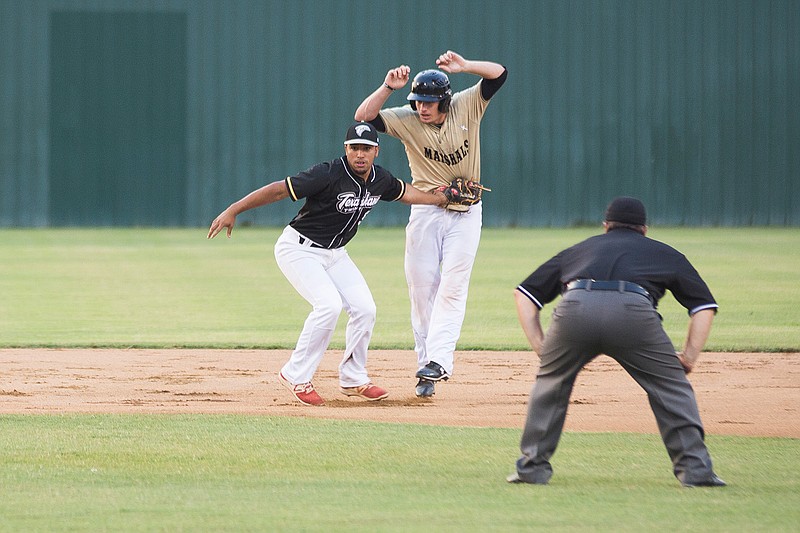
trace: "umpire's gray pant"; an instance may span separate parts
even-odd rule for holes
[[[532,483],[547,483],[552,475],[552,467],[549,461],[557,447],[565,420],[570,397],[577,374],[587,363],[600,354],[606,354],[616,360],[646,392],[662,438],[672,462],[675,476],[683,483],[708,479],[713,475],[712,462],[704,442],[704,433],[693,389],[676,356],[674,348],[661,323],[660,317],[647,298],[636,293],[577,289],[566,292],[556,307],[545,338],[539,371],[530,396],[527,419],[520,444],[522,455],[517,462],[518,475],[522,480]]]

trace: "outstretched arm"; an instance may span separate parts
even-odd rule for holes
[[[436,62],[437,66],[442,70],[448,73],[458,73],[463,72],[477,75],[483,78],[490,79],[498,78],[505,70],[503,66],[495,62],[475,60],[469,60],[454,51],[449,50],[438,57]]]
[[[540,310],[529,298],[519,291],[515,289],[514,294],[518,317],[521,327],[533,350],[537,355],[541,355],[542,348],[544,340],[544,333],[541,325],[540,316]]]
[[[715,314],[715,309],[704,309],[692,315],[690,319],[687,335],[683,350],[677,354],[681,364],[687,373],[691,372],[709,336],[712,324]]]
[[[210,227],[207,238],[214,238],[223,228],[227,228],[227,237],[231,237],[232,230],[235,224],[236,216],[244,211],[272,203],[287,198],[289,194],[285,182],[282,180],[271,183],[252,192],[236,202],[232,204],[215,218]]]
[[[436,190],[426,193],[407,183],[406,189],[399,201],[405,204],[413,204],[436,205],[440,207],[446,207],[448,203],[448,199],[443,192]]]
[[[376,118],[379,112],[387,100],[394,90],[401,88],[409,81],[410,69],[407,65],[402,65],[388,71],[381,86],[378,88],[363,101],[356,111],[354,117],[356,121],[370,121]]]

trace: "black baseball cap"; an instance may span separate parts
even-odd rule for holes
[[[379,146],[378,132],[373,125],[367,122],[357,122],[348,128],[344,144],[361,144],[373,146]]]
[[[642,226],[646,225],[646,212],[644,204],[637,198],[626,196],[622,196],[614,199],[607,207],[604,220],[608,222],[616,222]]]

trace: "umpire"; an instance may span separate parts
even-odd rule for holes
[[[604,233],[587,239],[561,252],[539,267],[515,289],[515,299],[520,324],[533,349],[540,357],[540,368],[529,400],[528,413],[520,444],[522,455],[516,462],[516,471],[506,479],[512,483],[547,484],[553,474],[550,460],[556,449],[564,424],[571,392],[578,372],[599,354],[605,354],[617,361],[646,392],[677,479],[686,487],[726,485],[713,471],[711,458],[704,443],[704,432],[693,389],[686,375],[691,371],[708,337],[718,306],[706,284],[684,255],[668,245],[646,237],[646,211],[641,201],[631,197],[618,197],[608,205],[603,223]],[[656,305],[667,289],[689,312],[689,327],[683,350],[677,354],[662,325]],[[555,308],[546,336],[541,328],[540,309],[561,294],[562,298]]]

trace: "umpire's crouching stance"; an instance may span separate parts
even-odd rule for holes
[[[521,455],[516,464],[516,472],[506,479],[513,483],[547,484],[552,475],[550,460],[556,449],[564,424],[570,396],[577,374],[587,363],[600,354],[606,354],[616,360],[646,392],[664,443],[673,463],[674,474],[684,486],[725,486],[724,482],[715,475],[704,440],[704,432],[692,386],[685,375],[692,369],[708,337],[718,306],[706,284],[684,255],[668,245],[646,237],[646,212],[641,200],[629,197],[613,199],[606,212],[603,234],[592,237],[561,252],[542,265],[516,288],[515,297],[520,323],[533,349],[541,357],[540,367],[530,398],[527,418],[521,441]],[[689,312],[690,322],[683,351],[677,354],[663,327],[655,305],[668,289]],[[542,307],[560,295],[564,296],[555,308],[546,336],[542,330],[539,313]]]

